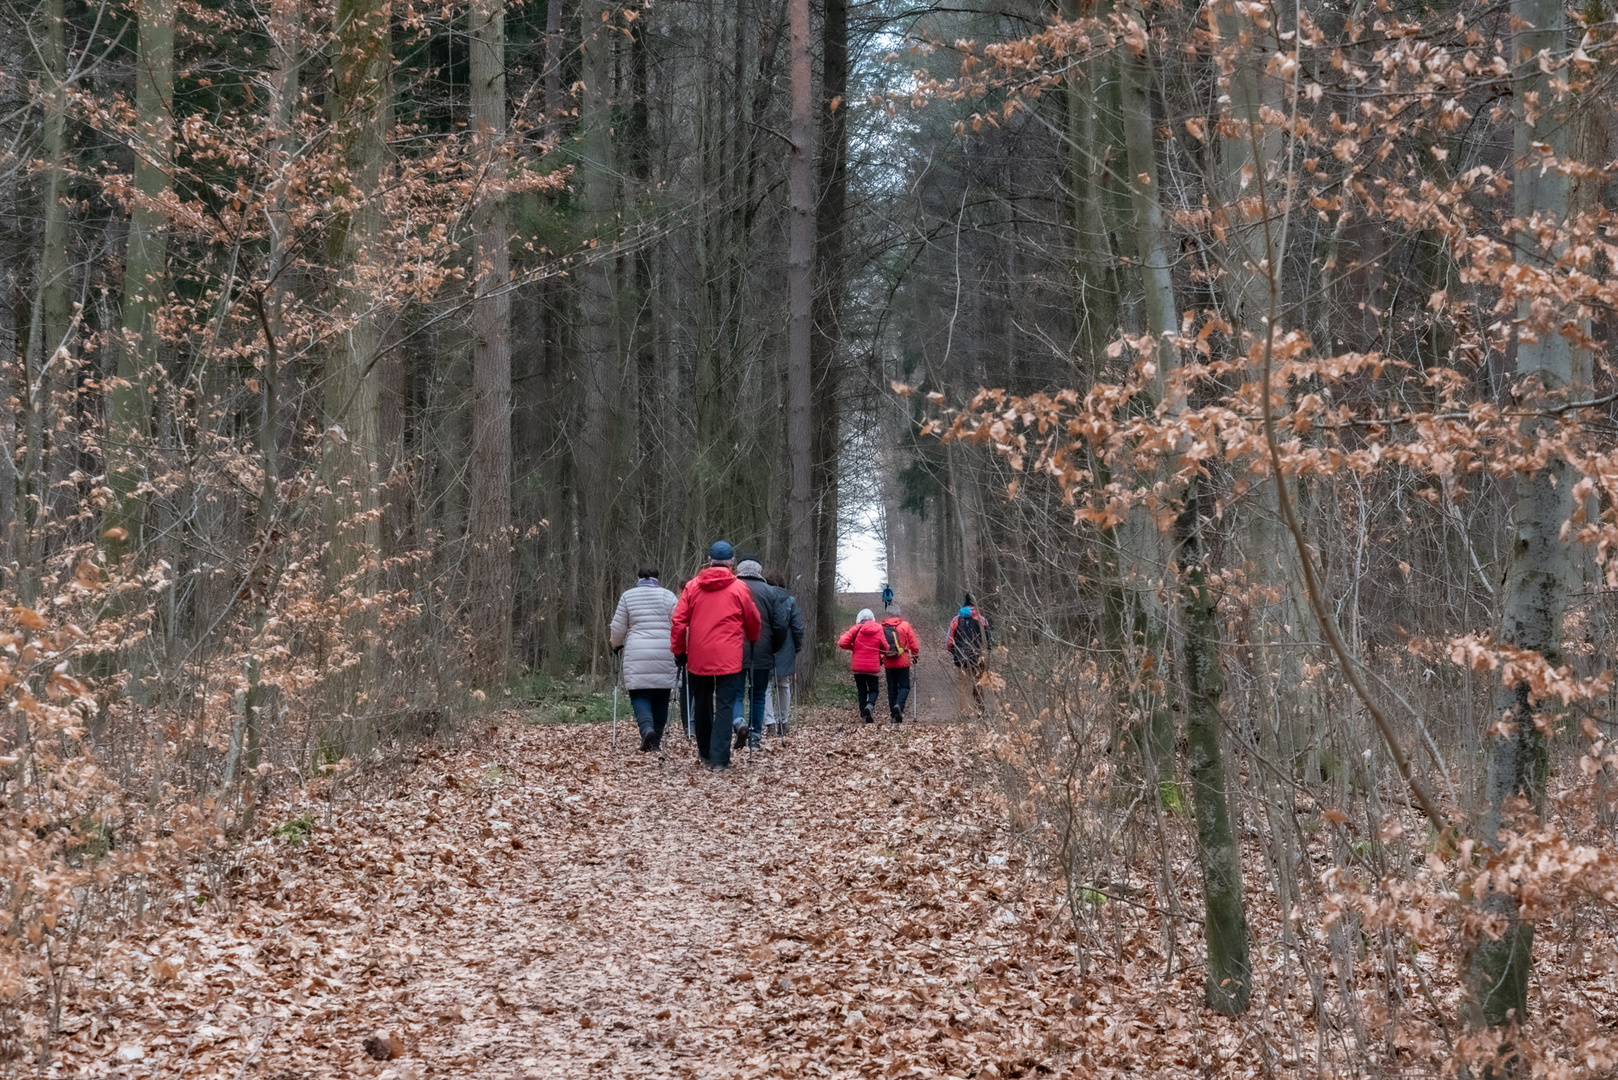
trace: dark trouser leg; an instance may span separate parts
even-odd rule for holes
[[[709,760],[711,737],[714,726],[714,707],[715,677],[688,673],[687,677],[693,715],[695,740],[699,757],[705,761]],[[728,736],[728,722],[723,726]],[[724,715],[728,718],[728,710]]]
[[[733,715],[735,701],[742,688],[743,672],[712,676],[714,691],[713,711],[720,717],[727,719]],[[731,755],[731,728],[727,722],[714,723],[710,721],[710,734],[708,756],[709,765],[719,768],[729,767]]]
[[[629,693],[629,702],[637,723],[640,734],[643,738],[651,735],[654,729],[653,710],[650,695],[657,691],[642,689],[631,689]]]
[[[660,740],[668,723],[670,708],[671,690],[665,688],[640,691],[647,695],[654,739]]]
[[[765,706],[773,678],[773,669],[755,669],[750,672],[750,715],[749,722],[750,732],[749,739],[752,746],[757,747],[761,741]]]
[[[890,715],[897,719],[905,709],[910,691],[911,669],[907,666],[886,669],[886,684]]]
[[[880,686],[879,678],[876,674],[862,673],[855,673],[854,677],[859,701],[859,707],[862,719],[869,722],[873,717]]]

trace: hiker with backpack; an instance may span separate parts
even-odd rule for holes
[[[806,636],[806,627],[801,610],[794,596],[786,590],[784,578],[780,572],[773,570],[766,574],[766,581],[777,589],[781,597],[788,627],[788,637],[775,654],[774,681],[774,693],[767,698],[764,722],[766,729],[774,724],[781,735],[786,735],[790,714],[797,654],[803,649]]]
[[[919,658],[920,648],[918,639],[912,626],[903,617],[899,604],[889,603],[881,627],[884,636],[881,660],[885,673],[890,716],[893,723],[901,723],[911,688],[911,671],[914,660]]]
[[[967,692],[969,687],[972,702],[980,711],[984,704],[981,680],[987,669],[987,652],[991,643],[989,622],[978,611],[973,602],[971,594],[967,592],[964,604],[950,623],[945,640],[945,648],[949,652],[956,669],[958,682],[958,707],[963,714],[967,711]]]
[[[638,569],[636,585],[622,593],[610,624],[610,644],[616,650],[622,650],[621,666],[622,678],[640,732],[642,752],[658,751],[668,719],[671,691],[679,684],[679,671],[670,646],[671,617],[676,604],[675,594],[660,585],[658,567],[647,563]]]
[[[884,643],[884,635],[871,609],[862,609],[858,614],[855,625],[843,633],[839,639],[838,647],[851,652],[851,666],[856,686],[862,723],[874,723],[874,711],[880,686],[881,654]]]
[[[760,562],[750,555],[738,563],[735,575],[749,590],[760,617],[762,628],[756,641],[750,641],[744,646],[743,661],[746,693],[738,705],[747,713],[747,721],[736,733],[735,748],[760,749],[766,701],[775,672],[776,653],[788,640],[790,633],[782,592],[765,580]]]
[[[731,568],[735,553],[729,542],[717,541],[709,550],[709,565],[686,584],[671,617],[670,645],[677,662],[686,667],[699,756],[709,768],[717,771],[729,768],[731,756],[731,729],[729,723],[735,699],[742,689],[744,643],[759,640],[762,623],[748,586],[736,578]]]

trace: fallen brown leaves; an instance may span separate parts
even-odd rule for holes
[[[1201,1010],[1196,940],[1182,940],[1168,975],[1148,888],[1104,920],[1109,936],[1081,960],[1058,889],[1008,831],[958,725],[840,726],[826,715],[724,776],[699,772],[683,738],[671,731],[668,760],[610,748],[606,726],[529,727],[511,717],[487,743],[424,760],[348,803],[281,806],[282,821],[307,814],[313,824],[275,833],[270,811],[231,876],[232,903],[213,900],[100,946],[97,982],[82,981],[66,1003],[50,1075],[143,1077],[510,1076],[973,1076],[1240,1075],[1311,1068],[1259,1034],[1276,1020],[1224,1020]],[[1285,1024],[1308,1029],[1307,1002],[1258,1004],[1292,1011]]]

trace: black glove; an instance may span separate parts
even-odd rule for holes
[[[615,654],[619,654],[623,653],[624,645],[612,646],[612,652]]]
[[[686,654],[680,653],[682,654],[675,654],[675,660],[677,667],[682,669],[686,667],[687,659]]]

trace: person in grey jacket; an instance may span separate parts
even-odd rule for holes
[[[678,684],[678,668],[670,646],[672,613],[678,600],[673,593],[660,585],[658,567],[646,564],[637,571],[637,585],[621,595],[610,626],[612,648],[622,650],[622,676],[641,736],[641,752],[659,750],[668,717],[671,692]]]
[[[738,731],[735,746],[749,745],[756,750],[760,746],[766,700],[772,681],[776,663],[775,654],[791,636],[784,601],[785,593],[766,582],[757,556],[744,558],[738,565],[735,573],[749,589],[759,612],[763,626],[757,641],[745,643],[743,664],[748,683],[748,695],[743,707],[750,706],[745,733]]]
[[[795,677],[796,656],[804,647],[806,628],[801,610],[794,596],[785,590],[785,578],[778,572],[773,570],[766,574],[766,581],[777,589],[784,605],[789,631],[786,641],[775,653],[774,684],[775,693],[766,701],[765,726],[779,724],[782,735],[786,734]]]

